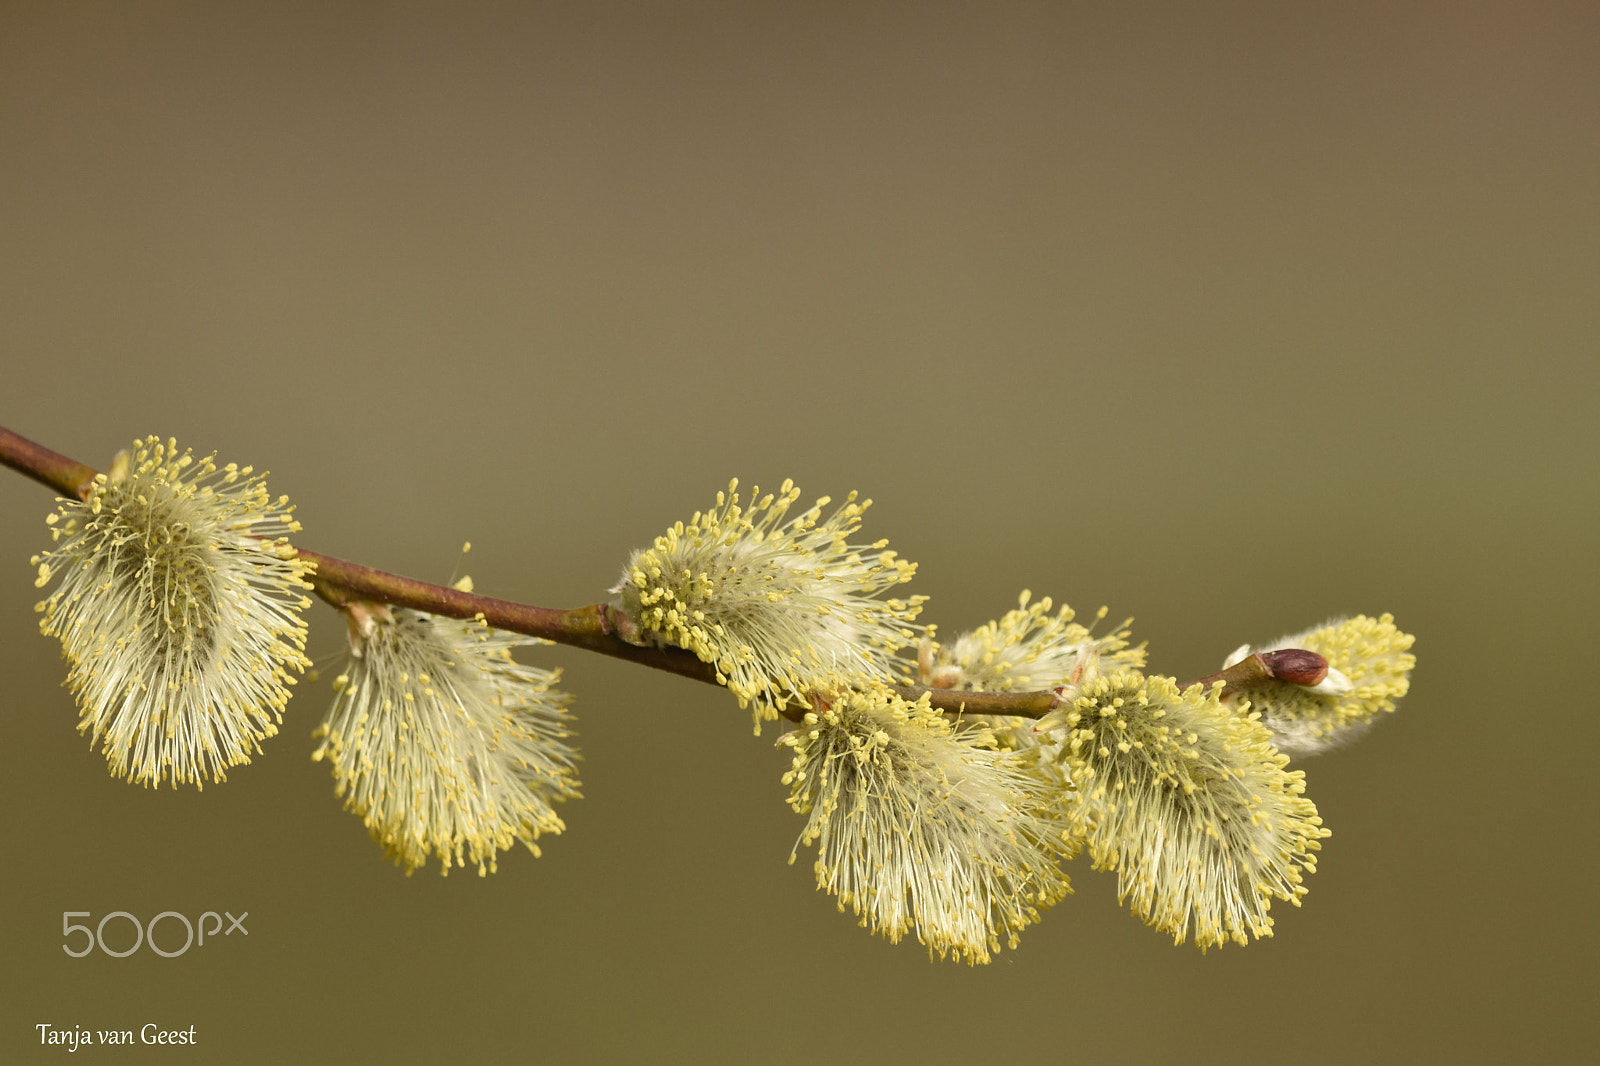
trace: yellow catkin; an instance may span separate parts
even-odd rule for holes
[[[914,577],[916,566],[885,549],[883,540],[870,545],[851,545],[869,503],[851,493],[844,503],[825,516],[826,496],[796,518],[786,518],[801,492],[786,480],[778,493],[763,496],[755,488],[749,508],[741,506],[735,480],[710,509],[671,527],[649,547],[633,553],[616,588],[622,610],[639,632],[635,640],[680,646],[716,667],[717,679],[752,709],[757,728],[790,699],[802,700],[818,681],[843,676],[887,677],[906,669],[895,653],[916,640],[923,629],[914,623],[925,597],[883,598],[883,592]]]
[[[537,838],[565,829],[552,804],[580,796],[567,695],[556,688],[560,673],[517,664],[511,657],[512,648],[546,643],[495,631],[478,621],[461,621],[369,603],[349,607],[352,658],[335,683],[336,698],[317,733],[323,741],[313,758],[329,761],[341,796],[392,860],[410,873],[435,856],[446,874],[452,866],[476,865],[481,876],[497,869],[497,854],[520,842],[538,856]]]
[[[998,619],[959,636],[948,645],[935,648],[924,672],[924,683],[938,688],[998,692],[1050,688],[1078,681],[1084,673],[1110,673],[1144,666],[1145,646],[1129,647],[1127,621],[1103,636],[1095,637],[1093,629],[1075,621],[1075,612],[1065,604],[1053,613],[1049,596],[1034,602],[1026,589],[1019,596],[1019,606]],[[1107,613],[1103,607],[1094,621],[1101,621]]]
[[[304,654],[307,567],[285,538],[300,529],[285,497],[270,498],[262,476],[178,449],[176,441],[148,437],[114,459],[110,473],[97,476],[85,501],[62,500],[47,521],[55,547],[35,558],[41,586],[60,576],[60,585],[39,606],[41,631],[60,640],[71,687],[81,712],[80,730],[101,746],[113,774],[146,785],[224,781],[226,768],[246,762],[277,729],[296,677],[310,665]]]
[[[1070,705],[1053,713],[1044,724],[1065,727],[1061,758],[1078,790],[1068,805],[1069,835],[1084,840],[1096,868],[1119,872],[1119,896],[1136,915],[1182,942],[1191,928],[1201,948],[1271,935],[1270,901],[1276,897],[1297,905],[1325,830],[1313,804],[1304,795],[1304,774],[1286,770],[1287,758],[1273,749],[1270,732],[1250,713],[1221,704],[1217,690],[1181,689],[1172,679],[1124,672],[1092,679]]]
[[[911,704],[881,686],[840,691],[783,739],[795,750],[792,768],[784,776],[793,809],[809,817],[796,848],[815,842],[817,885],[854,910],[863,926],[895,942],[911,930],[933,955],[986,964],[1002,944],[1015,948],[1020,932],[1071,891],[1057,860],[1068,855],[1055,797],[1040,794],[1050,783],[1033,775],[1029,759],[996,749],[987,731],[955,727],[923,700]]]

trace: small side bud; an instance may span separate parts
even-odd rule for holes
[[[1259,653],[1273,676],[1280,680],[1308,687],[1316,686],[1326,678],[1329,668],[1328,660],[1317,653],[1303,649],[1293,648]]]
[[[637,619],[631,615],[620,603],[614,602],[605,606],[602,617],[610,626],[617,637],[627,643],[635,646],[646,647],[653,646],[657,643],[647,635]]]
[[[131,456],[129,450],[124,449],[117,452],[111,462],[108,472],[108,480],[113,485],[125,482],[129,477],[131,466]]]

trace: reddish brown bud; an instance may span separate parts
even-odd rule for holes
[[[1322,656],[1306,649],[1284,649],[1258,653],[1275,678],[1301,686],[1314,686],[1326,679],[1330,663]]]

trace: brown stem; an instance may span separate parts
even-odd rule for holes
[[[678,648],[633,645],[617,637],[612,606],[602,603],[566,610],[540,607],[473,594],[389,573],[298,547],[300,557],[314,564],[313,585],[320,598],[341,609],[353,599],[372,600],[454,618],[481,617],[494,628],[542,638],[715,684],[715,668]]]
[[[55,489],[59,495],[82,499],[97,473],[94,469],[29,440],[5,428],[0,426],[0,463]]]
[[[1235,691],[1271,679],[1273,675],[1259,655],[1251,655],[1224,670],[1203,677],[1184,686],[1186,688],[1198,684],[1208,691],[1218,681],[1224,682],[1228,689]]]
[[[1037,719],[1043,716],[1056,706],[1061,697],[1053,690],[999,693],[926,688],[921,686],[895,686],[895,690],[905,699],[915,701],[924,693],[929,694],[931,706],[947,714],[1011,716]]]

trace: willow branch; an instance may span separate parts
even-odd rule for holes
[[[572,609],[552,609],[483,596],[382,571],[296,546],[299,556],[315,567],[310,577],[317,596],[339,610],[357,601],[375,601],[454,618],[480,618],[492,627],[590,651],[715,685],[716,669],[682,648],[634,644],[619,634],[632,628],[611,604],[599,603]],[[62,496],[84,499],[98,471],[0,427],[0,462],[54,489]],[[894,687],[905,699],[916,700],[926,693],[933,707],[945,713],[1041,718],[1059,703],[1064,690],[995,693],[958,691],[903,685]],[[1254,655],[1235,667],[1201,680],[1207,685],[1220,681],[1235,689],[1276,676]],[[786,716],[798,721],[806,708],[792,703],[783,710]]]
[[[59,495],[82,499],[97,473],[94,469],[33,442],[5,428],[0,426],[0,463],[57,490]]]
[[[489,626],[603,654],[716,685],[715,669],[681,648],[632,645],[618,636],[613,606],[599,603],[572,609],[546,608],[469,593],[378,570],[298,547],[300,557],[316,566],[311,579],[318,596],[339,609],[353,600],[375,601],[454,618],[482,618]]]
[[[492,627],[584,649],[716,685],[716,669],[682,648],[632,644],[618,634],[627,624],[610,604],[600,603],[567,610],[545,608],[478,595],[385,572],[299,548],[300,556],[316,565],[312,581],[318,596],[340,609],[353,598],[391,604],[455,618],[481,618]],[[957,692],[913,686],[895,686],[902,696],[914,701],[927,691],[932,706],[944,712],[1040,718],[1056,704],[1058,697],[1054,691],[1014,693]],[[797,720],[807,708],[791,703],[788,716]]]

